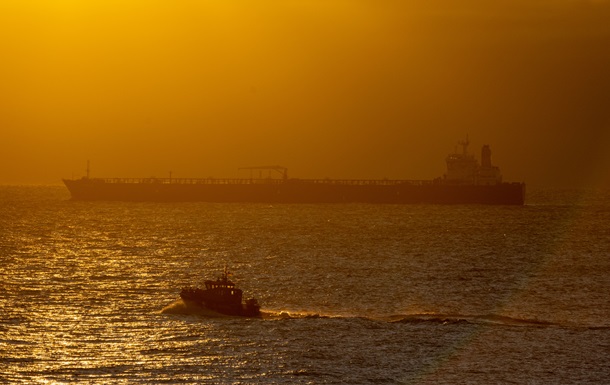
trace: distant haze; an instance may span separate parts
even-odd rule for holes
[[[482,144],[490,144],[494,161],[508,181],[524,181],[530,185],[571,187],[592,186],[610,187],[610,1],[598,0],[282,0],[211,0],[203,1],[129,0],[1,0],[0,5],[0,184],[59,183],[62,178],[83,177],[89,159],[93,177],[166,177],[172,170],[174,177],[249,177],[239,166],[286,165],[292,177],[433,179],[445,173],[444,159],[467,134],[478,158]]]

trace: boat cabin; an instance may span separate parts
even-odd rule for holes
[[[206,290],[205,290],[207,299],[213,301],[234,303],[241,303],[242,299],[242,290],[235,287],[235,284],[229,280],[226,274],[214,281],[208,280],[204,282]]]

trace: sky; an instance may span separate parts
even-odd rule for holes
[[[541,187],[610,187],[610,0],[257,0],[1,0],[0,5],[0,184],[56,184],[63,178],[82,177],[90,160],[92,177],[168,177],[170,170],[174,177],[249,177],[243,166],[284,165],[292,178],[380,178],[428,180],[444,175],[446,156],[455,150],[458,141],[470,138],[470,151],[479,157],[481,145],[490,144],[494,164],[500,167],[505,181],[518,181]]]

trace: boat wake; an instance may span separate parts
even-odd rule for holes
[[[323,318],[327,319],[334,318],[350,318],[343,316],[323,315],[318,313],[314,313],[302,312],[296,313],[284,311],[261,311],[264,319],[318,319]]]
[[[172,303],[166,306],[161,310],[161,314],[188,315],[194,315],[206,318],[232,318],[236,316],[222,314],[209,309],[204,308],[190,301],[186,301],[180,298],[176,300]],[[349,318],[347,317],[323,315],[315,313],[291,313],[284,311],[261,311],[260,317],[255,318],[270,319],[294,319],[317,318]]]
[[[491,326],[518,327],[540,328],[553,327],[578,327],[577,325],[561,324],[542,320],[513,317],[495,314],[472,315],[460,314],[425,313],[401,314],[386,316],[366,316],[339,314],[326,314],[303,312],[290,312],[283,310],[275,310],[263,309],[258,319],[270,320],[324,319],[335,320],[363,320],[373,322],[381,322],[394,324],[425,325],[468,325]],[[161,310],[161,314],[193,315],[205,318],[233,318],[233,316],[224,315],[208,309],[203,308],[191,302],[178,299]],[[608,329],[608,326],[584,326],[589,329]]]
[[[493,314],[483,315],[440,314],[436,313],[422,313],[375,317],[344,315],[325,315],[314,313],[290,313],[282,311],[278,312],[267,312],[263,318],[268,319],[304,319],[309,318],[340,319],[361,319],[379,322],[397,323],[404,324],[433,324],[444,325],[467,324],[475,325],[541,327],[561,326],[550,322],[532,319],[517,318]]]
[[[204,308],[200,306],[189,301],[185,301],[181,299],[179,299],[163,308],[161,311],[162,314],[189,315],[195,315],[203,317],[219,318],[222,317],[230,317],[230,316],[219,313],[209,309]]]
[[[416,324],[439,324],[443,325],[454,324],[465,324],[486,325],[509,326],[536,327],[541,327],[560,326],[551,322],[539,320],[512,317],[493,314],[479,315],[442,314],[429,313],[424,313],[420,314],[400,315],[390,317],[388,321],[393,323]]]

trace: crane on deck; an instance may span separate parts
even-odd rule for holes
[[[278,172],[281,176],[282,174],[282,179],[287,180],[288,178],[288,169],[285,167],[277,165],[272,165],[274,166],[258,166],[244,167],[240,167],[239,170],[250,170],[252,174],[253,170],[260,170],[261,172],[259,175],[260,178],[262,178],[262,171],[264,170],[268,170],[269,172],[269,177],[271,177],[271,172],[273,171]],[[252,175],[251,173],[251,177],[252,179]]]

